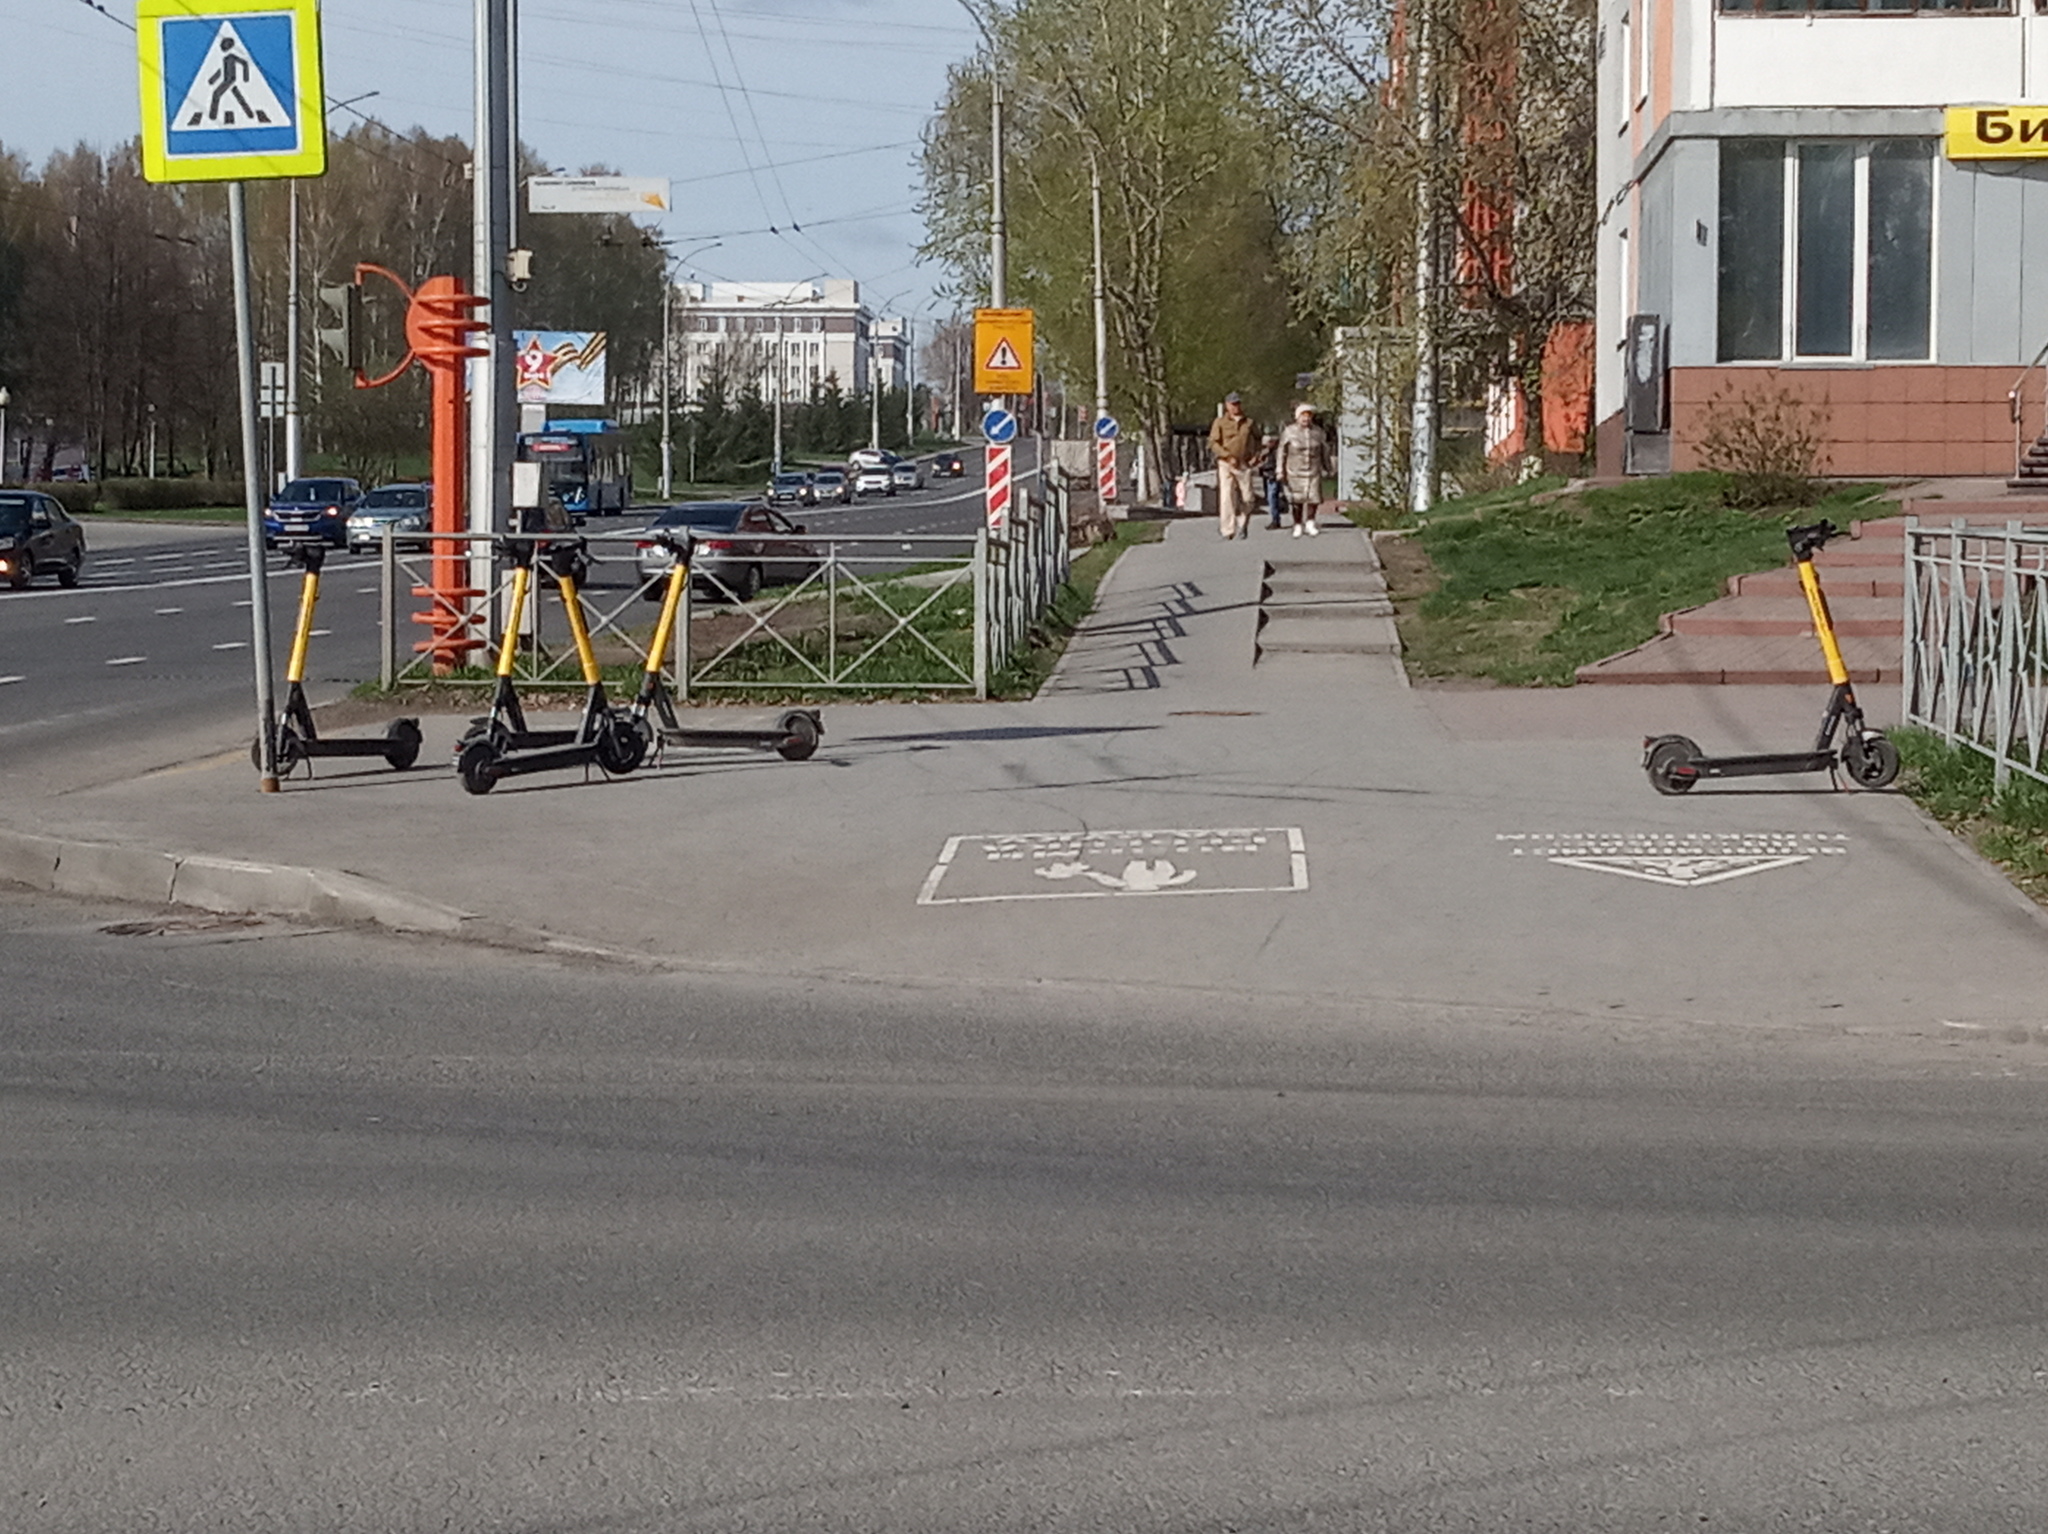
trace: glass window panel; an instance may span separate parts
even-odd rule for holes
[[[1869,168],[1868,356],[1874,359],[1925,359],[1929,354],[1931,294],[1933,146],[1920,140],[1879,141],[1871,150]]]
[[[1799,145],[1795,330],[1796,356],[1846,356],[1852,352],[1855,196],[1855,151],[1853,145],[1828,143]]]
[[[1727,139],[1721,143],[1718,269],[1718,356],[1721,361],[1778,359],[1782,354],[1783,223],[1785,150],[1782,140]]]

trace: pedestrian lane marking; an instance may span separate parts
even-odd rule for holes
[[[95,557],[95,564],[103,567],[132,565],[137,561],[132,557],[109,558],[105,557]]]
[[[104,663],[110,667],[119,667],[143,663],[148,657],[136,655],[109,659]]]
[[[947,840],[916,898],[920,906],[1034,900],[1298,892],[1310,887],[1305,838],[1300,827],[1267,827],[957,835]]]
[[[1847,837],[1841,834],[1800,832],[1672,833],[1580,832],[1498,834],[1495,841],[1508,845],[1510,856],[1680,888],[1696,888],[1807,863],[1817,858],[1847,856]]]

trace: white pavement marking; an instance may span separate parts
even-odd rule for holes
[[[165,608],[160,608],[155,610],[155,615],[173,615],[182,614],[185,610],[181,607],[169,607]]]
[[[947,840],[916,898],[919,905],[1137,896],[1300,892],[1310,888],[1305,838],[1300,827],[1268,827],[960,835]]]
[[[67,625],[76,625],[97,622],[95,615],[82,615],[68,618],[62,621]]]
[[[1690,833],[1585,832],[1496,834],[1496,842],[1511,844],[1510,855],[1678,888],[1697,888],[1763,872],[1800,865],[1816,857],[1845,856],[1848,852],[1846,835],[1806,832]]]
[[[5,685],[20,682],[26,680],[26,676],[17,674],[13,675],[0,676],[0,685]]]
[[[104,663],[110,667],[125,666],[142,663],[148,658],[144,656],[137,655],[109,659]]]
[[[253,599],[239,599],[232,602],[231,606],[237,608],[247,608],[253,606]]]
[[[374,585],[365,587],[356,588],[357,594],[379,594],[381,591],[381,586]]]
[[[248,581],[248,573],[244,568],[239,573],[164,580],[138,580],[128,584],[106,585],[91,584],[91,593],[95,595],[221,585]],[[51,587],[3,593],[7,600],[22,601],[77,596],[77,591]],[[343,564],[331,564],[326,567],[329,572],[376,568],[376,562],[367,560]],[[300,571],[291,568],[266,570],[268,579],[298,578]],[[251,605],[245,601],[236,605]]]
[[[332,632],[330,629],[320,628],[316,628],[309,631],[309,637],[323,637],[330,636]]]
[[[94,563],[99,566],[122,566],[135,564],[136,560],[132,557],[125,557],[111,558],[103,556],[94,556]]]
[[[240,641],[213,644],[212,648],[216,651],[230,651],[248,648],[248,642]]]

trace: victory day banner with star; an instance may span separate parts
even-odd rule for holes
[[[517,331],[514,335],[517,398],[521,403],[587,406],[604,406],[606,394],[606,332]]]

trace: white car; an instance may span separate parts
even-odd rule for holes
[[[888,465],[862,465],[857,468],[854,480],[855,496],[878,494],[892,497],[896,494],[897,482],[893,469]]]
[[[887,467],[897,462],[897,455],[878,448],[864,448],[856,450],[849,455],[849,466],[857,470],[878,466]]]

